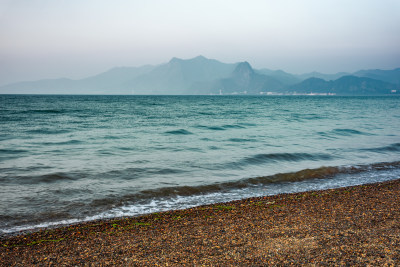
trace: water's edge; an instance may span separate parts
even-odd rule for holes
[[[116,221],[123,219],[135,218],[139,218],[143,216],[147,216],[158,212],[153,212],[151,213],[139,214],[135,216],[124,216],[107,218],[99,218],[86,220],[57,223],[46,225],[48,226],[28,227],[24,228],[17,231],[1,232],[0,235],[0,239],[6,239],[15,236],[19,236],[33,233],[37,232],[50,230],[65,227],[82,225],[91,224],[104,223]],[[336,189],[344,189],[342,190],[350,189],[356,187],[369,185],[374,186],[393,181],[400,180],[400,176],[397,176],[397,178],[389,179],[384,179],[381,181],[370,183],[363,183],[355,185],[342,186],[330,187],[318,190],[313,190],[290,192],[282,192],[278,194],[274,194],[262,196],[254,196],[246,198],[205,204],[203,205],[198,205],[179,209],[175,209],[160,211],[165,213],[177,211],[184,210],[195,207],[203,207],[219,205],[229,205],[234,202],[241,201],[249,201],[258,199],[267,196],[277,196],[281,195],[285,197],[295,194],[302,193],[313,193],[320,194],[329,190]]]
[[[400,161],[392,162],[363,165],[331,167],[322,167],[314,169],[305,169],[297,172],[283,173],[279,173],[275,175],[245,179],[238,181],[191,187],[186,186],[178,187],[168,187],[161,190],[158,198],[153,198],[149,201],[153,203],[153,208],[148,208],[149,202],[144,209],[137,209],[136,205],[119,207],[109,210],[97,215],[77,219],[44,222],[37,224],[24,225],[2,229],[0,231],[0,236],[6,236],[37,231],[46,228],[55,228],[69,225],[101,220],[110,220],[129,217],[135,217],[157,212],[164,212],[174,210],[181,210],[194,207],[234,201],[257,197],[304,192],[320,191],[324,190],[385,182],[400,179]],[[155,192],[143,192],[143,194],[148,194],[155,195]],[[165,202],[170,202],[166,206]]]

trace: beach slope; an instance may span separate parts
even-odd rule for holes
[[[400,180],[380,183],[320,191],[262,197],[198,207],[190,209],[151,214],[139,217],[105,221],[98,221],[39,231],[15,236],[2,237],[0,241],[0,266],[65,265],[70,266],[111,265],[137,266],[212,265],[224,266],[235,265],[274,265],[291,264],[344,265],[400,265]]]

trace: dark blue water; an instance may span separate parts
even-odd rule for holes
[[[5,233],[31,228],[102,218],[129,216],[164,210],[181,208],[254,196],[328,188],[400,178],[400,97],[391,97],[247,96],[44,96],[0,95],[0,230]]]

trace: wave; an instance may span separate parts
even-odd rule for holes
[[[33,134],[50,134],[48,135],[55,134],[60,134],[72,132],[69,130],[64,130],[66,129],[61,130],[51,129],[33,129],[35,130],[30,130],[26,131],[26,133]]]
[[[161,175],[165,175],[178,174],[186,172],[186,171],[178,169],[168,168],[126,168],[128,169],[109,171],[108,172],[93,174],[95,173],[89,173],[73,172],[69,173],[61,172],[49,173],[41,175],[19,176],[8,176],[0,177],[0,182],[3,182],[19,184],[28,184],[47,183],[66,182],[75,180],[86,179],[86,178],[90,179],[95,178],[96,180],[101,179],[112,179],[116,178],[126,180],[131,180],[148,176]],[[50,167],[32,167],[24,169],[24,171],[31,171],[49,168]],[[0,168],[0,170],[15,170],[10,168]]]
[[[165,134],[178,135],[189,135],[193,134],[193,133],[187,130],[183,129],[177,129],[179,130],[166,131]]]
[[[357,135],[361,135],[368,136],[374,135],[374,134],[352,129],[345,129],[339,128],[330,131],[324,132],[318,132],[319,135],[326,138],[331,139],[336,139],[342,137]]]
[[[306,160],[310,160],[314,161],[321,160],[329,160],[333,158],[331,155],[327,154],[317,153],[318,154],[300,153],[270,153],[268,154],[257,154],[243,159],[238,163],[240,164],[251,165],[263,164],[263,163],[283,161],[296,162]]]
[[[222,127],[218,126],[208,126],[202,125],[193,126],[196,127],[194,128],[203,129],[215,131],[220,131],[227,130]]]
[[[58,114],[67,112],[65,110],[57,109],[35,109],[33,110],[27,110],[18,112],[18,113],[23,114],[39,114]]]
[[[227,129],[242,129],[246,128],[246,127],[236,124],[231,125],[227,124],[229,125],[223,125],[222,128]]]
[[[41,175],[17,176],[8,176],[0,177],[0,182],[3,182],[19,184],[28,184],[49,183],[54,183],[62,181],[69,181],[78,180],[84,178],[85,176],[84,174],[76,173],[71,173],[58,172],[54,173],[50,173]],[[25,168],[25,171],[31,171],[49,168],[49,167],[33,167],[29,168]]]
[[[49,166],[45,166],[37,165],[38,166],[21,167],[15,168],[17,167],[0,167],[0,173],[4,174],[6,173],[15,172],[13,171],[26,172],[39,171],[53,168]],[[13,179],[16,177],[8,177],[8,179]],[[0,179],[1,182],[3,178],[5,177],[1,178]],[[7,179],[6,177],[5,179]]]
[[[225,128],[217,126],[210,126],[206,127],[203,127],[209,130],[218,131],[222,131],[227,130]]]
[[[209,112],[199,111],[198,114],[200,115],[204,115],[208,116],[211,115],[215,115],[215,113]]]
[[[69,141],[55,142],[44,142],[39,144],[46,145],[70,145],[81,144],[85,142],[78,140],[67,140]]]
[[[0,149],[0,162],[3,161],[14,160],[23,157],[25,157],[29,152],[28,150],[18,149]]]
[[[78,174],[68,173],[63,173],[59,172],[61,173],[57,173],[47,174],[38,176],[24,177],[30,180],[30,182],[34,182],[35,183],[39,182],[44,183],[51,183],[61,181],[66,181],[77,180],[81,178],[82,178],[82,176]]]
[[[363,172],[389,170],[396,168],[400,168],[400,161],[398,162],[384,163],[380,163],[368,165],[344,166],[340,167],[323,167],[312,169],[306,169],[296,172],[282,173],[266,176],[251,178],[247,178],[236,181],[218,183],[195,186],[180,186],[164,187],[155,189],[143,190],[136,194],[122,196],[123,202],[142,202],[150,199],[161,198],[159,199],[172,198],[182,196],[202,195],[214,193],[225,193],[233,190],[246,188],[261,185],[304,181],[318,179],[323,179],[332,178],[337,175],[344,174],[354,174]],[[101,201],[102,204],[108,203],[107,205],[114,201],[113,199]],[[99,204],[100,202],[95,202]]]
[[[0,219],[4,221],[15,221],[10,224],[8,223],[1,227],[0,232],[7,235],[22,231],[30,230],[45,227],[50,227],[100,219],[130,216],[135,216],[148,213],[187,208],[202,205],[236,200],[250,197],[327,189],[373,182],[381,182],[396,179],[400,173],[400,162],[390,162],[365,165],[334,167],[324,167],[313,169],[307,169],[296,172],[284,173],[261,177],[243,179],[238,181],[218,183],[198,186],[177,186],[167,187],[151,190],[144,190],[136,194],[128,194],[120,196],[113,194],[94,199],[89,202],[69,203],[67,208],[62,210],[53,209],[29,215],[29,219],[24,215],[15,214]],[[290,184],[298,181],[294,186]],[[347,174],[351,177],[349,182]],[[82,217],[82,211],[86,215]]]
[[[372,135],[372,134],[356,130],[352,129],[335,129],[330,132],[334,134],[335,135],[345,136],[358,135]]]
[[[186,172],[184,170],[169,168],[126,168],[128,169],[120,170],[116,170],[97,175],[99,177],[103,178],[107,177],[111,177],[111,178],[116,176],[123,179],[132,179],[142,177],[148,175],[160,175],[177,174]]]
[[[217,131],[222,131],[232,129],[243,129],[247,128],[243,125],[235,124],[225,124],[227,125],[215,126],[216,125],[211,126],[199,125],[195,126],[195,128],[206,129],[206,130]]]
[[[10,154],[14,155],[15,154],[19,154],[29,152],[28,150],[16,149],[0,149],[0,153],[3,154],[3,153],[6,154]]]
[[[233,142],[240,142],[238,143],[247,142],[254,142],[258,141],[254,139],[238,138],[231,138],[229,139],[228,140],[228,141]]]
[[[372,148],[361,149],[362,151],[377,152],[381,153],[388,152],[400,152],[400,143],[395,143],[387,146]]]

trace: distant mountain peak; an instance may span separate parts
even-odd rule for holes
[[[234,71],[235,76],[236,74],[243,75],[247,75],[254,74],[254,71],[250,64],[247,61],[238,63]]]
[[[183,60],[179,58],[175,57],[173,57],[169,62],[169,63],[173,63],[182,62]]]
[[[187,61],[185,62],[198,61],[205,61],[210,60],[205,57],[201,55],[198,56],[190,59],[183,59],[175,57],[174,57],[168,62],[171,63],[179,62],[183,62]]]
[[[207,58],[201,55],[198,56],[192,59],[195,60],[209,60]]]

